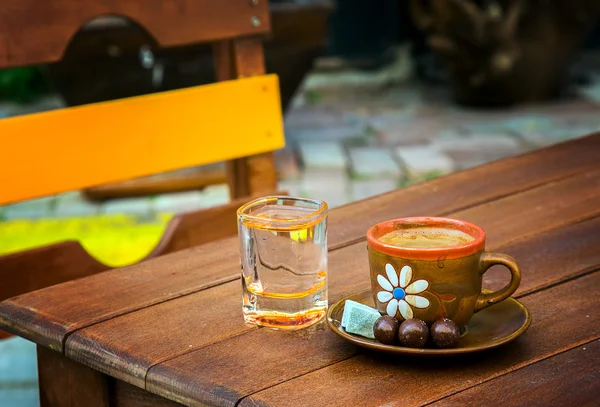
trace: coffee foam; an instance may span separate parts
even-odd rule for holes
[[[382,242],[391,245],[399,247],[450,247],[465,244],[474,240],[473,236],[460,230],[440,227],[414,227],[416,228],[398,229],[387,233],[377,239]]]

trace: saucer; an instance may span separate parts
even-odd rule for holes
[[[525,305],[513,298],[509,298],[501,302],[484,309],[475,314],[467,325],[466,330],[456,347],[447,349],[425,348],[413,348],[382,344],[375,340],[347,333],[340,324],[342,317],[346,300],[352,300],[374,308],[372,292],[368,290],[347,296],[330,307],[327,314],[327,323],[334,333],[346,340],[364,348],[393,354],[424,355],[430,356],[435,355],[451,355],[477,352],[494,348],[512,341],[525,332],[531,323],[531,316]]]

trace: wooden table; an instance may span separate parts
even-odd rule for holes
[[[600,398],[600,312],[600,134],[592,136],[447,176],[335,209],[330,213],[329,244],[329,294],[331,303],[348,294],[370,288],[364,233],[371,224],[391,218],[418,215],[444,215],[479,223],[489,233],[487,248],[512,254],[521,263],[523,278],[516,296],[532,311],[533,323],[523,336],[501,348],[469,357],[445,359],[421,359],[394,357],[364,351],[340,339],[323,323],[302,331],[282,332],[243,324],[237,241],[235,237],[168,255],[144,263],[44,289],[0,303],[0,327],[37,343],[42,406],[147,406],[162,405],[277,406],[463,405],[594,405]],[[484,275],[488,288],[498,288],[506,282],[508,272],[500,268]]]

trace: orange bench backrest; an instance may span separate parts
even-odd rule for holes
[[[162,46],[221,39],[215,46],[217,78],[225,82],[179,90],[88,105],[0,120],[0,205],[81,188],[85,188],[178,169],[220,161],[237,159],[275,150],[284,147],[283,125],[278,80],[275,75],[264,75],[263,48],[255,34],[269,31],[268,3],[233,0],[168,0],[148,2],[141,0],[114,1],[78,0],[58,0],[50,2],[31,0],[4,0],[9,3],[0,10],[0,43],[0,67],[59,60],[69,40],[82,24],[96,16],[109,14],[126,16],[148,28]],[[252,188],[242,185],[237,189],[253,193]],[[267,161],[270,170],[272,159]]]

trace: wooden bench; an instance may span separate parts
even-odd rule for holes
[[[261,38],[270,28],[267,2],[191,0],[137,1],[60,0],[49,2],[33,0],[6,0],[0,10],[0,68],[58,61],[73,36],[84,23],[102,15],[121,15],[137,22],[151,32],[161,46],[174,46],[200,42],[212,42],[219,83],[136,97],[92,104],[0,120],[0,139],[3,147],[0,153],[0,205],[214,162],[227,161],[228,180],[233,200],[229,205],[180,216],[171,221],[162,240],[150,257],[236,233],[234,210],[251,196],[270,194],[276,192],[276,172],[272,151],[285,146],[278,79],[275,75],[264,75],[264,61]],[[72,279],[97,273],[108,268],[94,260],[74,241],[0,258],[0,271],[3,283],[0,295],[2,299]]]

